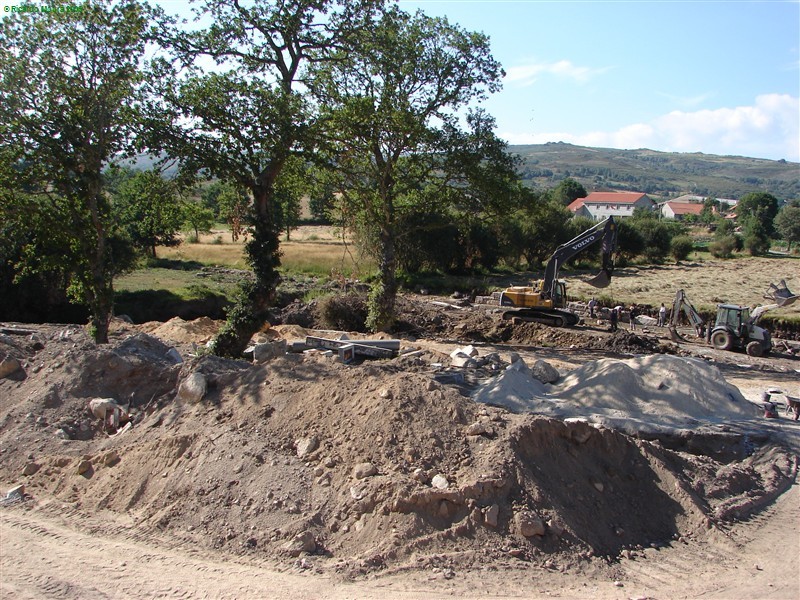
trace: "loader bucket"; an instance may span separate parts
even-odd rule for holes
[[[594,287],[599,288],[605,288],[610,284],[611,278],[610,272],[604,269],[600,271],[597,275],[586,281],[586,283]]]
[[[791,292],[786,285],[785,280],[781,280],[779,284],[770,284],[770,287],[763,297],[771,300],[780,307],[785,307],[791,305],[800,298],[800,295],[796,295]]]
[[[668,329],[671,340],[676,343],[681,342],[686,342],[687,340],[682,336],[678,333],[676,328],[670,325]]]

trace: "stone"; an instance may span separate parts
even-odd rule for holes
[[[69,433],[65,430],[61,428],[60,428],[55,431],[54,436],[62,440],[70,440],[71,438]]]
[[[313,553],[316,549],[316,541],[314,535],[309,530],[296,535],[288,542],[284,545],[283,549],[292,557],[298,557],[303,553]]]
[[[603,483],[599,482],[596,482],[593,484],[597,491],[602,493],[604,491],[604,487]]]
[[[431,482],[431,486],[437,489],[447,489],[449,486],[449,482],[445,476],[441,474],[437,474],[432,478]]]
[[[511,352],[509,355],[509,360],[510,364],[513,364],[520,361],[524,362],[520,355],[516,352]]]
[[[557,369],[547,362],[543,360],[537,360],[530,369],[532,376],[543,383],[555,383],[560,378],[560,374]]]
[[[319,439],[315,436],[310,436],[308,437],[300,438],[295,443],[296,449],[296,453],[299,458],[302,458],[314,452],[319,446]]]
[[[377,474],[378,471],[376,466],[370,462],[365,462],[356,465],[353,469],[353,476],[357,479],[363,479]]]
[[[459,368],[464,367],[468,367],[472,368],[477,367],[477,361],[471,357],[459,351],[456,351],[450,355],[451,359],[451,366]]]
[[[466,429],[464,433],[468,436],[477,436],[482,435],[488,432],[487,425],[485,422],[479,422],[481,421],[470,424]]]
[[[392,399],[393,397],[391,390],[387,389],[382,389],[379,393],[379,397],[383,399]]]
[[[499,511],[499,507],[496,503],[484,510],[484,522],[487,526],[495,528],[498,524]]]
[[[276,340],[278,341],[256,344],[253,350],[253,359],[255,363],[262,363],[284,355],[287,353],[287,344],[286,340]]]
[[[40,470],[41,466],[34,462],[28,462],[24,467],[22,471],[22,475],[29,476],[33,475]]]
[[[202,373],[196,372],[191,374],[180,384],[177,396],[178,400],[187,401],[191,403],[197,403],[202,400],[207,390],[207,379]]]
[[[524,510],[519,512],[515,516],[515,520],[519,533],[525,537],[542,536],[546,533],[545,525],[541,518],[531,511]]]
[[[557,518],[552,518],[547,521],[547,526],[551,533],[558,537],[562,536],[565,530],[563,523]]]
[[[21,364],[16,358],[9,356],[4,356],[0,361],[0,378],[6,377],[14,373],[21,368]]]
[[[183,362],[183,358],[182,357],[176,348],[171,348],[166,352],[166,357],[170,359],[174,364],[179,364]]]
[[[77,473],[80,475],[84,475],[92,469],[92,464],[90,460],[84,460],[86,459],[80,461],[77,467]]]

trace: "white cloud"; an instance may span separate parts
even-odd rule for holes
[[[533,84],[541,74],[548,74],[582,83],[586,82],[596,75],[606,72],[608,68],[595,69],[575,65],[566,59],[551,63],[539,63],[535,62],[508,68],[505,79],[506,83],[514,83],[521,86],[527,86]]]
[[[512,144],[535,144],[560,141],[588,146],[626,149],[639,148],[678,152],[702,152],[711,154],[732,155],[774,159],[784,158],[796,162],[800,161],[800,98],[785,94],[768,94],[755,97],[754,105],[690,112],[674,111],[656,118],[649,122],[631,124],[614,131],[598,131],[581,133],[559,132],[532,134],[499,132],[500,136]]]

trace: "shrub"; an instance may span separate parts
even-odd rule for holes
[[[680,235],[673,238],[670,243],[670,253],[676,262],[687,259],[694,248],[693,240],[688,236]]]
[[[737,241],[735,236],[725,236],[727,237],[722,237],[709,244],[709,251],[715,258],[732,258],[734,250],[737,248]]]
[[[359,294],[350,293],[339,295],[331,295],[318,300],[315,309],[315,315],[319,324],[326,328],[347,331],[366,331],[367,305],[366,296]]]

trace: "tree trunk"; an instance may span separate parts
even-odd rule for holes
[[[384,228],[381,232],[380,237],[381,251],[378,280],[374,283],[370,294],[367,327],[373,331],[388,331],[394,323],[397,290],[395,244],[395,234],[390,228]]]
[[[254,272],[255,281],[243,287],[242,292],[233,307],[229,310],[226,324],[214,342],[214,354],[239,358],[252,337],[268,318],[268,310],[274,300],[276,287],[281,279],[277,270],[280,264],[280,255],[279,244],[280,230],[276,224],[273,202],[273,179],[265,178],[267,182],[253,187],[255,209],[254,236],[246,245],[248,260]]]
[[[108,343],[108,336],[109,324],[113,308],[113,274],[108,263],[107,248],[107,235],[106,226],[102,213],[103,207],[102,186],[98,177],[90,180],[87,185],[88,197],[88,206],[95,235],[93,242],[94,246],[88,254],[89,260],[89,283],[85,292],[88,296],[91,313],[91,323],[92,333],[95,343],[100,344]]]

